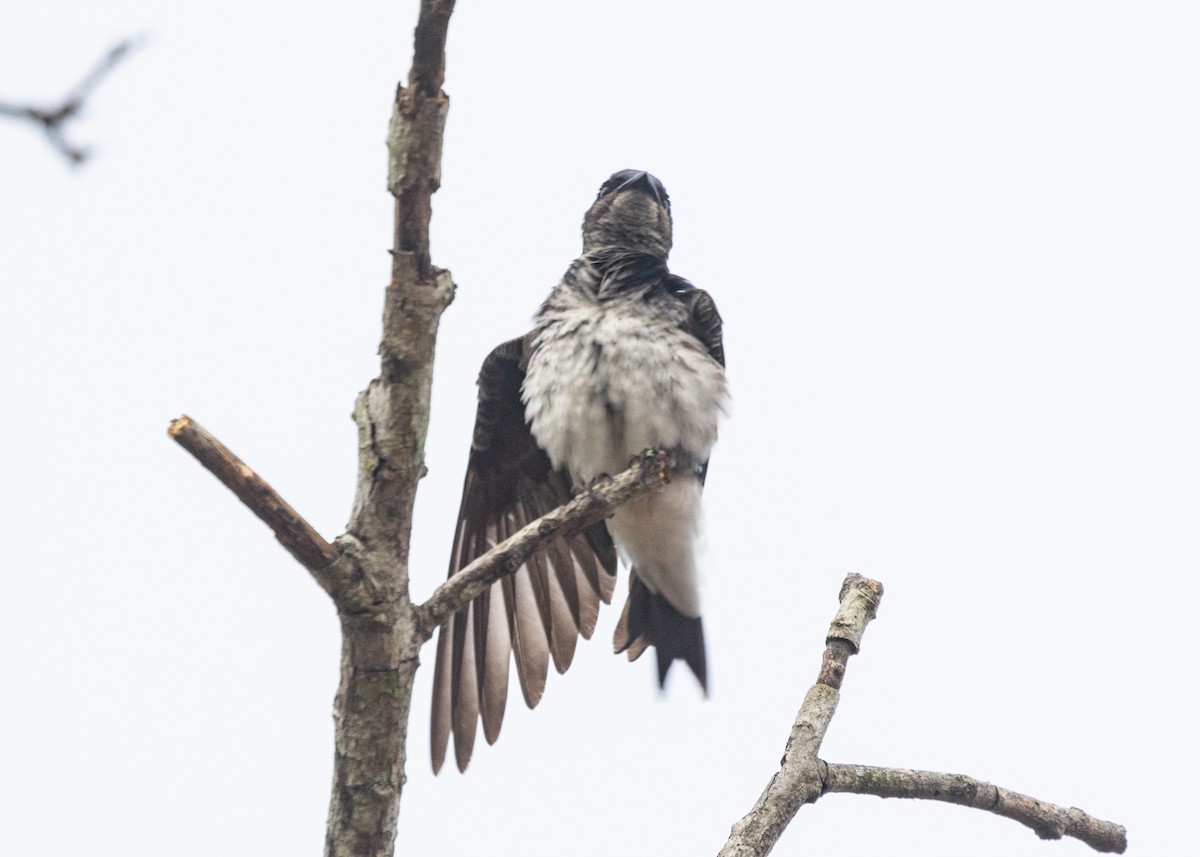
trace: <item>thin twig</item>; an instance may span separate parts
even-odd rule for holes
[[[396,202],[393,285],[405,281],[428,282],[434,273],[429,252],[429,225],[432,213],[431,198],[440,185],[442,144],[449,100],[441,89],[445,73],[445,43],[455,0],[422,0],[414,40],[414,56],[407,87],[398,86],[387,140],[389,155],[388,187]],[[390,327],[385,316],[385,341]]]
[[[902,798],[935,800],[984,810],[1019,822],[1030,828],[1042,839],[1077,838],[1101,853],[1124,853],[1127,844],[1125,827],[1095,818],[1077,808],[1060,807],[968,776],[935,772],[852,765],[830,764],[827,769],[826,791],[871,795],[884,798]]]
[[[645,453],[624,472],[583,492],[571,502],[537,519],[454,575],[436,589],[425,603],[418,608],[420,631],[425,639],[451,616],[462,609],[499,579],[519,568],[527,558],[558,535],[568,535],[608,516],[619,506],[635,498],[665,485],[669,480],[669,457],[665,452],[652,450]]]
[[[89,155],[89,150],[71,144],[64,137],[64,126],[66,122],[80,114],[86,98],[97,85],[137,43],[134,39],[128,39],[113,47],[84,77],[70,92],[58,107],[46,109],[29,105],[21,106],[0,102],[0,115],[29,120],[41,126],[51,143],[75,165],[82,163]]]
[[[877,582],[851,573],[843,583],[838,610],[829,632],[818,680],[809,691],[795,719],[780,768],[749,813],[733,826],[729,839],[718,857],[760,857],[769,853],[802,804],[815,801],[822,794],[821,765],[817,754],[838,702],[840,685],[849,656],[857,652],[866,626],[874,616],[884,588]]]

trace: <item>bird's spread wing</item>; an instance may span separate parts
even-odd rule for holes
[[[485,739],[491,744],[498,736],[507,699],[510,651],[514,654],[519,682],[527,705],[532,708],[541,700],[551,657],[560,674],[571,664],[578,636],[591,637],[601,601],[609,602],[615,585],[616,553],[603,521],[568,538],[557,538],[513,574],[505,577],[440,628],[435,668],[431,742],[433,769],[438,772],[444,761],[451,731],[454,735],[458,769],[464,770],[472,753],[478,719],[482,716]],[[486,358],[479,376],[479,405],[449,568],[451,576],[532,521],[571,500],[571,480],[565,472],[553,469],[545,452],[536,443],[525,420],[521,389],[524,378],[524,339],[514,339],[499,346]]]

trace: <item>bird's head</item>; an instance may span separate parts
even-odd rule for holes
[[[634,170],[624,170],[614,174],[601,186],[596,200],[585,214],[582,227],[583,237],[583,249],[585,253],[604,248],[617,248],[666,258],[672,244],[672,224],[669,198],[661,182],[648,172]]]

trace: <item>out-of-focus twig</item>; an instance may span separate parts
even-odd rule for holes
[[[86,99],[104,77],[135,47],[140,43],[140,39],[126,39],[109,50],[68,94],[58,107],[44,108],[31,105],[17,105],[0,101],[0,116],[29,120],[41,126],[53,146],[59,151],[74,165],[80,164],[88,158],[89,152],[86,148],[72,144],[64,137],[64,125],[71,119],[81,113]]]

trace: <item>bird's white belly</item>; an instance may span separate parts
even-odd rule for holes
[[[698,460],[705,459],[716,439],[718,417],[727,398],[724,371],[696,339],[666,320],[646,319],[644,314],[600,309],[594,306],[562,313],[541,328],[528,366],[523,393],[532,433],[556,467],[566,467],[577,481],[586,482],[603,473],[613,474],[627,468],[630,457],[649,447],[662,447]]]

